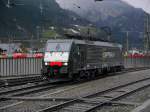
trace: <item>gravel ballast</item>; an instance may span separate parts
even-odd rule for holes
[[[140,71],[127,73],[125,73],[121,75],[111,76],[103,78],[100,79],[87,82],[86,83],[78,84],[66,87],[63,89],[71,88],[67,90],[66,91],[60,90],[45,92],[44,97],[81,97],[87,95],[91,93],[94,93],[100,91],[106,90],[110,88],[129,83],[135,81],[150,77],[150,70],[144,70]],[[30,108],[32,108],[31,110],[35,111],[36,110],[40,109],[47,106],[53,105],[57,102],[42,102],[44,101],[38,102],[33,102],[25,101],[25,102],[16,106],[10,107],[6,109],[3,110],[3,112],[14,112],[12,111],[19,112],[23,112],[24,110],[26,111],[30,111]],[[116,111],[116,112],[119,112],[120,111]],[[115,112],[115,111],[111,111],[114,112]],[[118,108],[120,108],[119,106]],[[132,106],[131,108],[133,108]]]

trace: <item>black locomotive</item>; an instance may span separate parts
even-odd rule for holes
[[[58,39],[54,40],[48,40],[46,44],[44,57],[42,71],[42,75],[48,79],[52,79],[63,78],[79,80],[82,78],[92,78],[99,74],[103,72],[109,72],[120,71],[123,67],[122,50],[122,46],[119,44],[109,42],[97,41],[84,40],[72,39]]]

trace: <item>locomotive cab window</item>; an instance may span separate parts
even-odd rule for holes
[[[69,43],[48,43],[46,46],[46,51],[49,52],[69,52],[70,50],[71,44]]]
[[[63,43],[59,42],[61,43],[57,42],[59,43],[47,43],[46,47],[46,51],[44,57],[44,61],[47,62],[68,62],[70,49],[71,45],[70,43]]]

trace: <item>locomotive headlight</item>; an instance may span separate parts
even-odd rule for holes
[[[66,62],[63,64],[66,66],[69,64]]]
[[[46,63],[45,61],[45,65],[48,65],[47,61]]]

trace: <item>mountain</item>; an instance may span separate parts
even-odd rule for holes
[[[144,30],[144,16],[145,12],[141,9],[137,8],[135,8],[127,3],[120,0],[108,0],[101,2],[94,2],[94,0],[56,0],[63,9],[65,9],[73,11],[77,14],[89,21],[93,22],[97,26],[99,27],[108,26],[111,28],[113,35],[113,36],[116,40],[122,42],[120,41],[125,40],[126,35],[126,31],[129,31],[129,38],[132,45],[133,46],[141,46],[141,39],[142,35],[138,32],[143,32]],[[138,42],[140,45],[136,45]],[[86,2],[86,6],[85,4]]]
[[[141,46],[141,43],[142,37],[139,32],[143,32],[144,28],[144,11],[141,9],[135,8],[128,4],[120,0],[111,0],[100,2],[94,2],[94,0],[13,0],[13,1],[16,5],[15,5],[9,8],[5,6],[7,1],[3,2],[5,1],[0,0],[0,37],[13,37],[23,38],[28,37],[29,39],[32,35],[35,37],[37,36],[37,32],[43,32],[51,27],[55,26],[60,33],[61,29],[72,26],[74,24],[83,26],[87,26],[90,24],[94,25],[99,28],[104,27],[110,27],[112,31],[113,38],[120,42],[121,44],[122,40],[125,40],[126,35],[126,31],[129,31],[129,40],[132,45],[133,46]],[[49,31],[44,34],[44,35],[48,36],[49,34],[53,34],[54,32]],[[140,43],[140,45],[135,44]],[[17,5],[18,4],[23,4],[21,5]]]
[[[117,20],[125,21],[132,23],[133,24],[128,24],[131,25],[135,28],[135,27],[139,21],[141,24],[143,21],[144,20],[140,17],[143,17],[144,13],[145,12],[141,9],[135,8],[128,4],[122,1],[118,0],[108,0],[101,2],[94,2],[94,0],[60,0],[56,0],[63,9],[65,9],[73,11],[82,17],[94,23],[96,23],[100,25],[103,25],[116,26],[116,23],[113,23],[114,20],[118,21],[118,22],[121,27],[121,23]],[[139,30],[138,27],[137,28],[136,26],[137,30]],[[133,20],[136,20],[136,22],[134,21]],[[139,27],[141,25],[140,23]],[[131,19],[132,18],[132,21]]]
[[[60,8],[60,6],[54,1],[56,0],[13,0],[13,3],[17,4],[8,8],[6,5],[7,3],[0,0],[0,37],[10,37],[10,35],[14,37],[21,37],[19,38],[27,37],[31,37],[32,35],[36,36],[37,30],[43,30],[48,28],[52,26],[59,27],[66,27],[72,24],[81,24],[83,25],[88,23],[88,22],[79,17],[79,16],[71,11]]]

